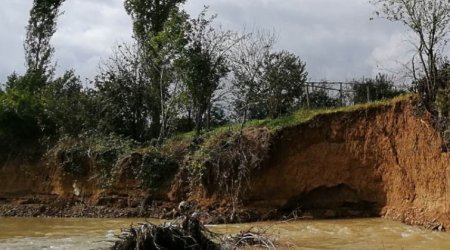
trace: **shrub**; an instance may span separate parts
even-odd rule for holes
[[[268,128],[254,128],[244,130],[242,134],[238,130],[232,131],[224,131],[204,136],[203,140],[188,159],[188,169],[190,173],[190,181],[192,190],[199,186],[203,186],[208,195],[216,193],[232,200],[234,208],[240,201],[240,199],[247,189],[250,173],[258,168],[268,154],[272,134]]]
[[[168,180],[172,179],[178,169],[178,163],[173,157],[162,152],[158,149],[154,148],[149,151],[143,154],[142,159],[142,163],[140,173],[137,174],[141,178],[143,186],[148,189],[157,188],[165,184]]]
[[[37,99],[28,92],[15,89],[11,89],[0,96],[0,144],[1,158],[5,159],[9,155],[13,154],[18,155],[22,152],[26,155],[37,150],[39,146],[39,140],[43,134],[40,126],[44,119],[40,119],[42,112],[42,107]]]
[[[353,100],[355,104],[359,103],[363,103],[375,101],[380,100],[391,99],[395,97],[405,93],[405,92],[396,88],[392,80],[389,79],[387,75],[380,74],[374,79],[367,79],[361,82],[356,82],[353,86],[353,91],[354,93]]]

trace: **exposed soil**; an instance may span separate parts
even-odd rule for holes
[[[241,206],[235,211],[229,200],[215,192],[217,182],[212,181],[210,186],[200,187],[207,191],[187,194],[189,190],[185,172],[180,171],[173,180],[157,190],[144,191],[131,172],[133,157],[122,159],[122,167],[113,185],[107,188],[101,188],[101,181],[96,179],[95,166],[90,165],[88,174],[83,178],[74,178],[64,173],[56,163],[47,160],[40,163],[25,165],[10,163],[0,168],[0,216],[125,217],[149,216],[163,218],[175,217],[178,213],[178,203],[185,199],[189,200],[191,209],[201,208],[206,222],[227,222],[250,221],[265,219],[320,218],[337,218],[381,216],[411,224],[422,225],[432,229],[443,230],[450,227],[449,207],[450,203],[448,174],[450,163],[450,155],[441,151],[442,139],[431,124],[429,118],[415,115],[413,100],[404,100],[391,105],[380,106],[349,112],[344,112],[321,115],[306,123],[279,131],[271,137],[270,148],[267,158],[257,169],[252,170],[248,189],[243,196]],[[247,133],[247,139],[267,135],[267,131],[257,129]]]
[[[439,135],[432,127],[427,117],[416,117],[411,101],[403,101],[391,106],[375,107],[353,112],[318,116],[309,123],[281,131],[273,142],[269,160],[252,177],[251,188],[246,197],[247,206],[267,209],[284,210],[297,209],[307,214],[315,212],[321,217],[382,216],[411,224],[424,225],[431,228],[450,226],[448,214],[449,203],[448,196],[448,168],[450,164],[450,155],[441,152],[442,141]]]

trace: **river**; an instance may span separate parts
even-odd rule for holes
[[[280,245],[279,249],[410,249],[450,249],[450,233],[433,232],[395,222],[382,219],[359,219],[355,220],[298,221],[290,222],[269,222],[248,224],[209,226],[211,230],[221,233],[234,233],[253,227],[260,227],[268,230],[273,237],[278,239]],[[119,229],[143,221],[138,219],[60,219],[38,218],[0,218],[0,250],[13,249],[33,250],[42,249],[104,249],[111,246]],[[160,221],[151,221],[156,224]]]

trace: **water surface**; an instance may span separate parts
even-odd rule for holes
[[[302,221],[288,222],[271,222],[231,225],[208,226],[215,232],[230,234],[253,227],[259,227],[267,230],[281,244],[279,249],[450,249],[450,233],[443,233],[433,232],[382,219],[359,219],[353,220]],[[143,221],[143,219],[59,219],[37,218],[0,218],[0,249],[22,249],[26,250],[49,249],[107,249],[113,242],[120,229]],[[151,220],[154,224],[161,221]]]

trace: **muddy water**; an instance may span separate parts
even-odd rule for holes
[[[234,225],[209,226],[213,231],[224,233],[235,233],[253,227],[260,227],[268,230],[280,244],[280,249],[450,249],[450,233],[442,233],[432,232],[381,219],[360,219],[356,220],[320,221],[301,221],[285,223],[276,222]],[[142,221],[137,219],[70,219],[0,218],[0,249],[104,249],[111,245],[119,228]]]

